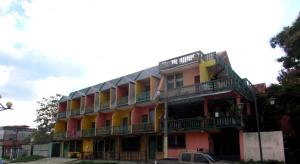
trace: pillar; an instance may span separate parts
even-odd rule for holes
[[[205,118],[209,118],[210,117],[208,109],[208,100],[206,97],[204,100],[204,116]]]
[[[244,156],[244,141],[243,134],[243,130],[239,130],[239,140],[240,154],[240,160],[244,160],[245,159]]]
[[[166,100],[165,105],[164,120],[164,130],[163,145],[163,150],[164,158],[168,158],[168,120],[167,122],[168,116],[168,109],[167,102]]]

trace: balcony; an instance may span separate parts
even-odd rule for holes
[[[112,134],[111,133],[111,127],[109,126],[105,126],[107,127],[103,127],[98,129],[97,130],[96,134],[97,132],[97,136],[104,136]]]
[[[59,119],[66,118],[66,112],[65,111],[61,111],[57,113],[57,118]]]
[[[80,115],[80,108],[75,108],[77,109],[71,109],[71,116],[75,116]]]
[[[92,106],[86,106],[85,109],[85,114],[92,113],[94,112],[94,107]]]
[[[150,101],[150,91],[146,91],[139,93],[136,98],[136,102],[139,103],[146,102]]]
[[[100,108],[101,110],[105,110],[109,109],[110,103],[109,101],[102,101],[104,102],[100,102]]]
[[[124,96],[122,97],[118,97],[117,100],[117,106],[123,106],[128,105],[128,96]]]
[[[168,93],[162,92],[161,96],[162,95],[163,98],[184,97],[197,94],[201,95],[202,94],[209,94],[223,91],[230,90],[239,89],[239,84],[238,84],[236,79],[231,78],[227,78],[225,79],[220,79],[202,83],[186,86],[184,86],[180,88],[171,89],[166,92]]]
[[[132,126],[132,130],[133,134],[141,133],[145,133],[154,132],[154,124],[152,123],[141,123],[137,124],[133,124]]]
[[[173,120],[168,120],[168,130],[169,132],[182,131],[204,130],[209,130],[221,128],[236,127],[241,127],[242,125],[242,123],[240,117],[224,117],[220,118],[210,118],[206,119],[200,118],[192,118]]]
[[[159,65],[159,70],[164,70],[177,67],[180,66],[192,63],[197,63],[201,57],[202,54],[204,54],[200,51],[199,51],[185,55],[174,58],[160,62]]]
[[[62,140],[66,138],[66,132],[55,132],[53,138],[56,140]]]
[[[67,138],[73,139],[77,139],[81,137],[81,131],[79,130],[75,131],[68,131],[67,134]]]
[[[95,137],[96,136],[95,133],[95,129],[94,128],[90,128],[88,129],[83,129],[82,132],[82,137]]]
[[[129,126],[113,126],[113,135],[126,135],[130,133],[131,129],[131,127]]]

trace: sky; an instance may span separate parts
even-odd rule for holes
[[[242,78],[247,78],[253,83],[277,83],[276,77],[282,65],[275,60],[284,54],[280,48],[272,49],[268,41],[286,26],[290,26],[300,12],[300,0],[250,0],[246,1],[234,0],[219,1],[215,0],[191,0],[187,1],[169,0],[154,0],[150,1],[130,0],[113,0],[107,1],[87,0],[0,0],[0,93],[2,97],[0,101],[3,105],[8,101],[12,101],[14,110],[8,110],[0,112],[0,126],[9,125],[28,125],[33,127],[37,126],[33,121],[36,117],[37,101],[58,93],[67,95],[71,92],[150,67],[157,65],[161,61],[200,50],[205,53],[227,50],[233,68]]]

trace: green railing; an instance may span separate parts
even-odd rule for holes
[[[63,118],[66,118],[66,112],[64,111],[59,112],[57,114],[57,118],[59,119]]]
[[[97,131],[96,132],[97,136],[101,136],[110,135],[111,133],[111,126],[107,126],[105,127],[97,128]]]
[[[80,108],[75,108],[77,109],[71,109],[71,116],[81,115],[80,114]]]
[[[53,139],[60,140],[67,138],[66,137],[66,132],[55,132],[53,137],[55,138]]]
[[[94,107],[92,106],[86,106],[85,109],[85,113],[93,113],[94,111]]]
[[[133,124],[132,127],[132,132],[133,134],[140,133],[153,132],[154,130],[154,123],[140,123],[138,124]]]
[[[118,97],[117,100],[117,106],[121,106],[128,105],[128,96],[124,96],[122,97]]]
[[[94,128],[91,128],[87,129],[83,129],[82,132],[82,137],[94,137],[95,135],[95,129]]]
[[[150,101],[150,91],[146,91],[142,92],[141,91],[138,95],[137,93],[136,101],[137,103]]]
[[[110,105],[110,101],[107,100],[107,101],[100,102],[100,110],[104,110],[109,109]]]
[[[219,118],[210,118],[206,119],[200,118],[192,118],[173,120],[168,120],[168,131],[172,132],[173,131],[180,131],[199,130],[206,130],[222,128],[233,127],[241,127],[242,125],[241,118],[239,117],[221,117]]]
[[[131,126],[129,125],[127,126],[113,126],[113,135],[125,135],[130,133],[131,131]]]

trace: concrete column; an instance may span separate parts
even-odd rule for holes
[[[164,117],[164,133],[163,146],[164,158],[168,158],[168,121],[167,123],[168,116],[168,112],[167,101],[165,101],[165,107],[164,112],[165,110]]]
[[[209,118],[210,117],[208,109],[208,100],[206,97],[204,100],[204,114],[205,118]]]
[[[244,160],[244,141],[243,134],[243,130],[239,130],[239,140],[240,154],[240,160]]]

